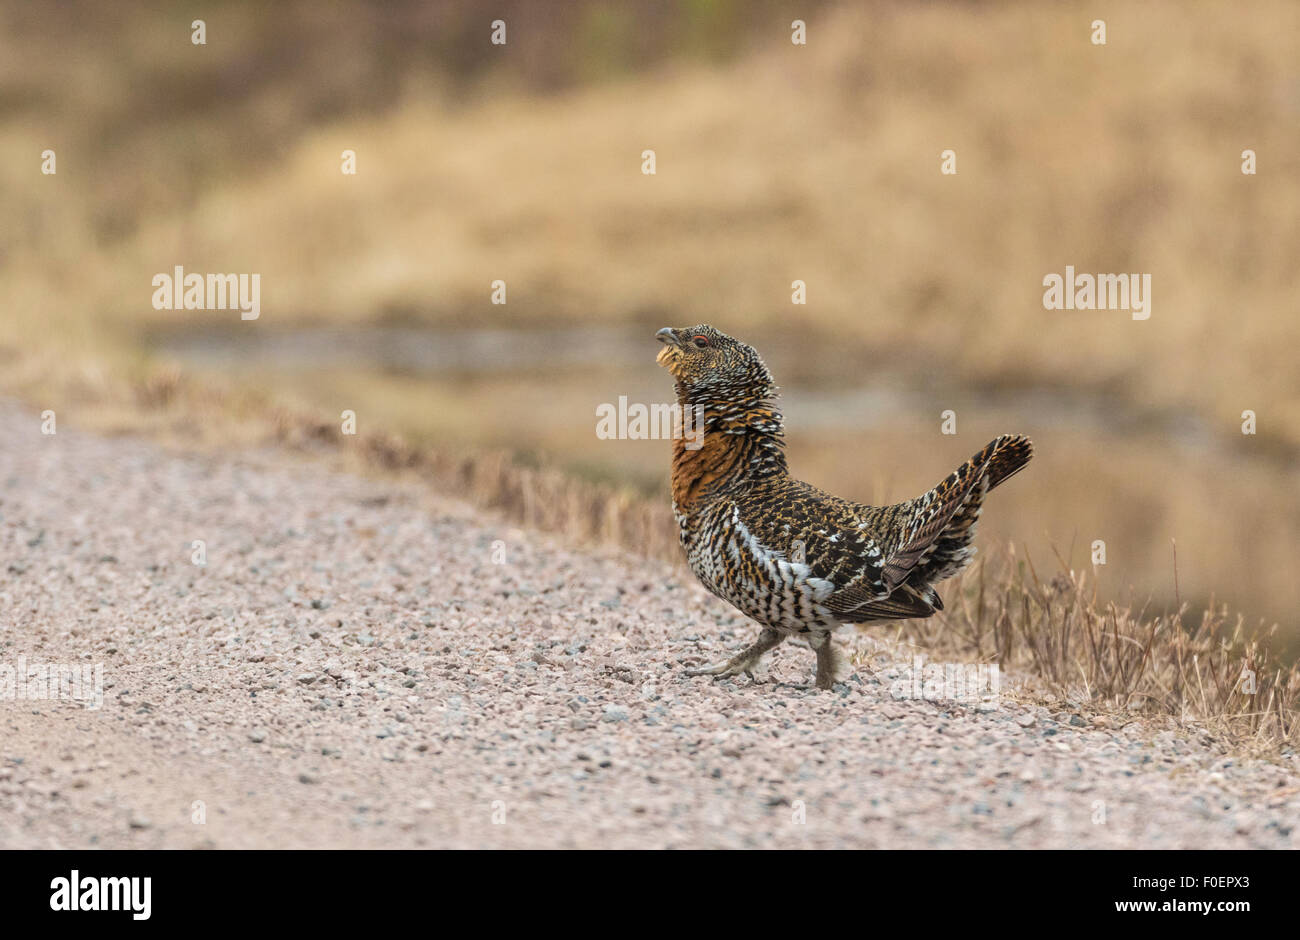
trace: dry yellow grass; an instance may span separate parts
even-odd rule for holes
[[[5,191],[19,194],[17,220],[30,238],[10,237],[7,280],[17,299],[6,345],[27,345],[24,336],[97,318],[126,330],[179,315],[149,307],[149,277],[180,262],[197,271],[260,271],[267,322],[365,320],[396,316],[457,323],[494,318],[503,324],[707,318],[732,328],[779,323],[836,335],[870,350],[889,349],[984,383],[1043,381],[1117,390],[1151,405],[1195,409],[1229,432],[1247,407],[1260,412],[1260,434],[1300,446],[1300,375],[1295,368],[1299,198],[1300,10],[1281,2],[1243,18],[1217,4],[1154,3],[1140,6],[891,4],[833,10],[813,22],[809,47],[795,47],[778,31],[732,67],[669,66],[651,75],[541,98],[510,92],[460,110],[423,84],[380,116],[319,122],[280,142],[282,157],[169,187],[170,204],[85,203],[104,191],[104,174],[165,202],[135,176],[162,159],[172,180],[184,177],[183,157],[210,128],[199,117],[139,130],[130,166],[107,165],[99,153],[65,153],[58,178],[32,177],[43,134],[31,124],[8,128]],[[1069,263],[1082,270],[1150,272],[1154,283],[1152,320],[1136,324],[1120,313],[1043,311],[1041,278]],[[499,276],[511,285],[507,309],[488,305],[488,283]],[[339,153],[357,149],[361,170],[355,179],[339,174]],[[789,305],[789,284],[796,277],[809,283],[808,307]],[[1087,22],[1107,18],[1109,45],[1089,44]],[[1259,176],[1239,173],[1241,149],[1260,153]],[[939,175],[939,152],[958,153],[958,175]],[[642,177],[639,153],[658,152],[659,175]],[[110,208],[127,236],[104,237]]]
[[[726,70],[695,66],[540,100],[510,94],[462,112],[415,99],[381,117],[320,128],[292,143],[277,165],[199,198],[183,211],[143,220],[138,233],[108,252],[98,307],[125,325],[177,317],[147,306],[147,276],[183,258],[193,270],[261,271],[268,320],[366,320],[395,315],[455,323],[491,318],[508,323],[662,318],[714,320],[732,327],[794,322],[868,347],[894,349],[983,383],[1045,381],[1114,389],[1153,405],[1192,408],[1232,431],[1245,407],[1261,412],[1261,434],[1300,444],[1300,387],[1290,351],[1297,346],[1295,220],[1300,208],[1295,62],[1300,23],[1290,4],[1252,18],[1226,17],[1218,5],[1169,4],[1114,11],[1107,47],[1090,46],[1077,8],[902,7],[840,12],[814,28],[814,42],[803,50],[774,35],[769,48]],[[1041,278],[1069,263],[1088,271],[1150,272],[1153,279],[1153,318],[1141,324],[1113,312],[1044,312]],[[499,276],[511,285],[508,310],[488,305],[488,283]],[[363,169],[354,180],[338,173],[339,153],[356,148]],[[1260,153],[1260,176],[1242,176],[1239,153],[1248,146]],[[810,284],[807,308],[789,305],[789,284],[797,277]],[[939,152],[951,146],[958,154],[958,176],[939,175]],[[637,171],[644,147],[658,152],[659,174],[649,179]]]
[[[1103,725],[1140,717],[1168,720],[1221,738],[1232,746],[1251,753],[1272,754],[1295,746],[1300,725],[1300,665],[1279,660],[1271,633],[1254,630],[1216,605],[1198,617],[1188,617],[1185,609],[1163,614],[1098,602],[1093,579],[1060,563],[1053,574],[1041,577],[1031,562],[1004,551],[989,573],[983,562],[967,572],[948,612],[931,620],[909,622],[897,631],[925,649],[993,663],[1036,679],[1033,695],[1086,705]]]

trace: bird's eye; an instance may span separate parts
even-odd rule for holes
[[[702,335],[696,335],[693,339],[694,345],[700,348],[704,348],[710,345],[708,338]]]

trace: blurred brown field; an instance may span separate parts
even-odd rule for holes
[[[138,394],[162,373],[214,384],[237,416],[284,404],[330,420],[349,407],[363,424],[454,451],[499,447],[664,501],[669,447],[662,441],[599,441],[594,409],[604,402],[667,400],[672,389],[654,365],[654,328],[707,322],[755,343],[785,386],[792,469],[836,493],[878,503],[916,495],[999,432],[1030,433],[1036,462],[989,502],[981,537],[1023,543],[1031,556],[1088,568],[1093,540],[1106,542],[1101,592],[1163,608],[1221,602],[1297,634],[1300,438],[1300,7],[1293,3],[871,3],[697,3],[636,4],[4,4],[0,34],[0,280],[2,388],[87,427],[187,429],[197,417],[185,405]],[[151,278],[178,265],[195,272],[259,272],[262,317],[242,323],[237,312],[153,310]],[[1076,270],[1151,274],[1151,316],[1043,309],[1043,276]],[[790,44],[793,17],[808,21],[808,45]],[[494,18],[509,23],[505,47],[487,42]],[[58,175],[40,175],[40,153],[56,150]],[[206,20],[207,46],[189,43],[193,18]],[[358,175],[340,174],[342,150],[357,151]],[[508,282],[508,304],[489,303],[493,280]],[[1107,21],[1107,45],[1089,42],[1092,20]],[[1258,175],[1241,174],[1244,149],[1258,153]],[[639,172],[644,149],[656,150],[657,175]],[[957,175],[938,172],[946,149],[957,152]],[[944,410],[957,413],[957,435],[939,433]],[[793,280],[807,282],[807,305],[791,304]],[[1244,410],[1258,414],[1258,434],[1240,433]],[[239,425],[200,413],[213,429]]]

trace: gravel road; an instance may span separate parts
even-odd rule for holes
[[[178,456],[140,439],[102,438],[65,429],[44,437],[34,413],[0,402],[0,696],[6,665],[102,665],[102,707],[32,698],[32,684],[11,683],[0,712],[0,847],[1300,847],[1300,778],[1276,765],[1228,758],[1191,736],[1131,725],[1115,730],[1011,699],[975,705],[892,697],[891,687],[908,656],[859,634],[842,641],[874,660],[832,693],[810,690],[814,656],[791,643],[777,649],[765,683],[684,678],[681,667],[717,658],[751,639],[753,628],[677,570],[517,529],[417,485],[377,483],[273,452],[212,457]],[[206,565],[194,564],[195,540],[204,541]]]

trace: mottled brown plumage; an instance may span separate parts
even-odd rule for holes
[[[829,635],[842,624],[929,616],[944,606],[932,585],[959,572],[976,552],[971,544],[985,494],[1026,465],[1033,453],[1028,438],[1001,435],[923,496],[891,506],[873,507],[838,498],[789,476],[785,457],[783,418],[773,403],[778,390],[767,367],[752,348],[704,324],[693,328],[660,330],[658,337],[665,345],[657,360],[675,377],[678,405],[704,409],[703,437],[692,442],[680,437],[673,442],[672,497],[680,536],[690,567],[707,588],[765,627],[757,642],[731,659],[692,673],[725,675],[752,674],[763,654],[791,635],[802,635],[818,653],[817,686],[828,689],[843,669]]]

